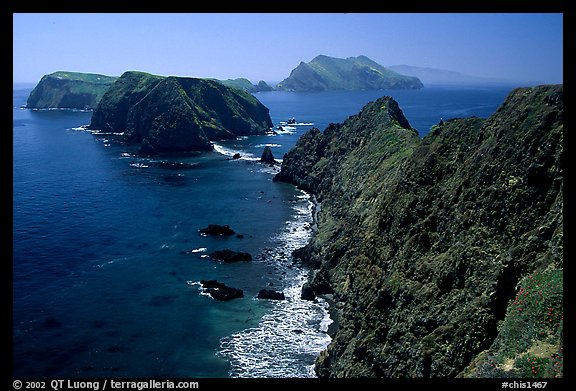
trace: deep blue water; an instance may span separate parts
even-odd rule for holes
[[[275,156],[280,159],[311,125],[301,125],[275,136],[257,136],[217,143],[214,153],[168,155],[153,159],[134,156],[134,150],[110,136],[97,136],[77,128],[90,122],[91,112],[60,110],[37,111],[22,109],[31,88],[13,88],[13,376],[18,377],[301,377],[310,376],[314,357],[329,343],[326,304],[301,301],[298,293],[308,271],[291,263],[290,251],[307,243],[311,218],[309,197],[290,185],[271,181],[277,169],[256,162],[265,145],[271,146]],[[275,126],[291,117],[322,129],[330,122],[340,122],[359,111],[365,103],[389,93],[396,98],[412,126],[423,135],[442,118],[490,115],[503,101],[510,88],[454,88],[432,87],[417,91],[380,91],[309,93],[267,92],[254,95],[269,108]],[[220,303],[200,293],[197,281],[212,278],[244,290],[245,298]],[[252,253],[254,262],[237,264],[221,264],[206,257],[209,252],[225,248]],[[198,230],[212,223],[229,225],[244,237],[215,238],[199,236]],[[253,299],[262,287],[284,291],[289,300],[278,302]],[[198,164],[192,169],[177,170],[154,167],[157,160],[181,161]],[[243,154],[240,160],[228,159],[236,152]]]

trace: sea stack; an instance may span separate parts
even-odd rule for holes
[[[276,163],[271,149],[270,146],[265,146],[264,150],[262,154],[261,159],[260,161],[267,164],[272,164]]]

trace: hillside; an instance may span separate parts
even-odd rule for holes
[[[95,108],[104,94],[117,78],[98,74],[59,71],[44,76],[31,92],[27,101],[27,108],[34,109],[62,108],[75,109],[91,109]]]
[[[308,245],[294,254],[315,270],[310,282],[313,292],[331,298],[336,327],[331,344],[315,363],[319,377],[562,377],[563,343],[563,85],[515,89],[491,118],[452,119],[433,127],[428,135],[420,140],[393,99],[386,96],[365,106],[360,113],[347,119],[343,124],[331,124],[323,133],[314,128],[301,137],[294,149],[285,155],[277,180],[293,183],[315,194],[318,200],[318,229]]]
[[[149,153],[200,150],[208,150],[212,148],[210,141],[234,138],[247,135],[264,134],[272,125],[268,109],[264,106],[252,95],[239,89],[227,87],[218,82],[202,79],[175,77],[162,77],[140,72],[125,72],[106,93],[93,114],[90,128],[103,132],[121,133],[126,141],[141,144],[143,152]]]
[[[320,54],[308,63],[302,62],[291,72],[290,76],[276,86],[276,90],[299,91],[357,90],[400,89],[418,89],[424,87],[417,77],[405,76],[386,68],[364,56],[352,57],[344,59],[330,57]]]

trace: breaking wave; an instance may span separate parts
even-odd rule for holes
[[[252,327],[221,339],[219,355],[228,359],[232,366],[230,377],[316,377],[313,369],[316,357],[327,347],[331,340],[327,332],[328,327],[331,322],[328,311],[328,303],[320,298],[315,302],[300,299],[302,285],[306,279],[308,271],[300,266],[289,268],[285,266],[292,260],[287,258],[292,251],[305,245],[310,237],[310,228],[312,221],[312,204],[308,195],[304,193],[294,207],[295,214],[293,220],[287,221],[284,231],[275,238],[281,243],[274,251],[273,257],[286,276],[288,285],[283,291],[287,300],[277,301],[270,301],[271,309],[262,319],[257,327]]]

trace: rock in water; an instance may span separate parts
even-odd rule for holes
[[[251,254],[244,252],[238,252],[227,249],[223,250],[215,251],[209,255],[210,257],[216,260],[222,261],[226,263],[243,262],[248,262],[253,260]]]
[[[225,287],[225,284],[217,281],[218,280],[201,280],[200,283],[201,284],[203,288],[207,289],[212,288],[220,288]]]
[[[235,234],[235,231],[230,228],[229,225],[223,225],[211,224],[207,227],[199,230],[200,234],[207,235],[226,236]]]
[[[301,299],[304,300],[312,301],[316,299],[316,295],[310,283],[309,284],[308,282],[303,285],[301,295]]]
[[[285,300],[285,296],[283,292],[279,292],[272,290],[267,289],[263,289],[261,290],[260,290],[257,296],[258,299],[280,300]]]
[[[223,283],[219,282],[216,280],[201,280],[200,282],[205,292],[211,295],[215,299],[221,301],[227,301],[236,298],[240,298],[244,296],[242,290],[240,289],[229,287]]]
[[[262,153],[260,161],[267,164],[272,164],[276,163],[271,149],[269,146],[265,146],[263,153]]]

